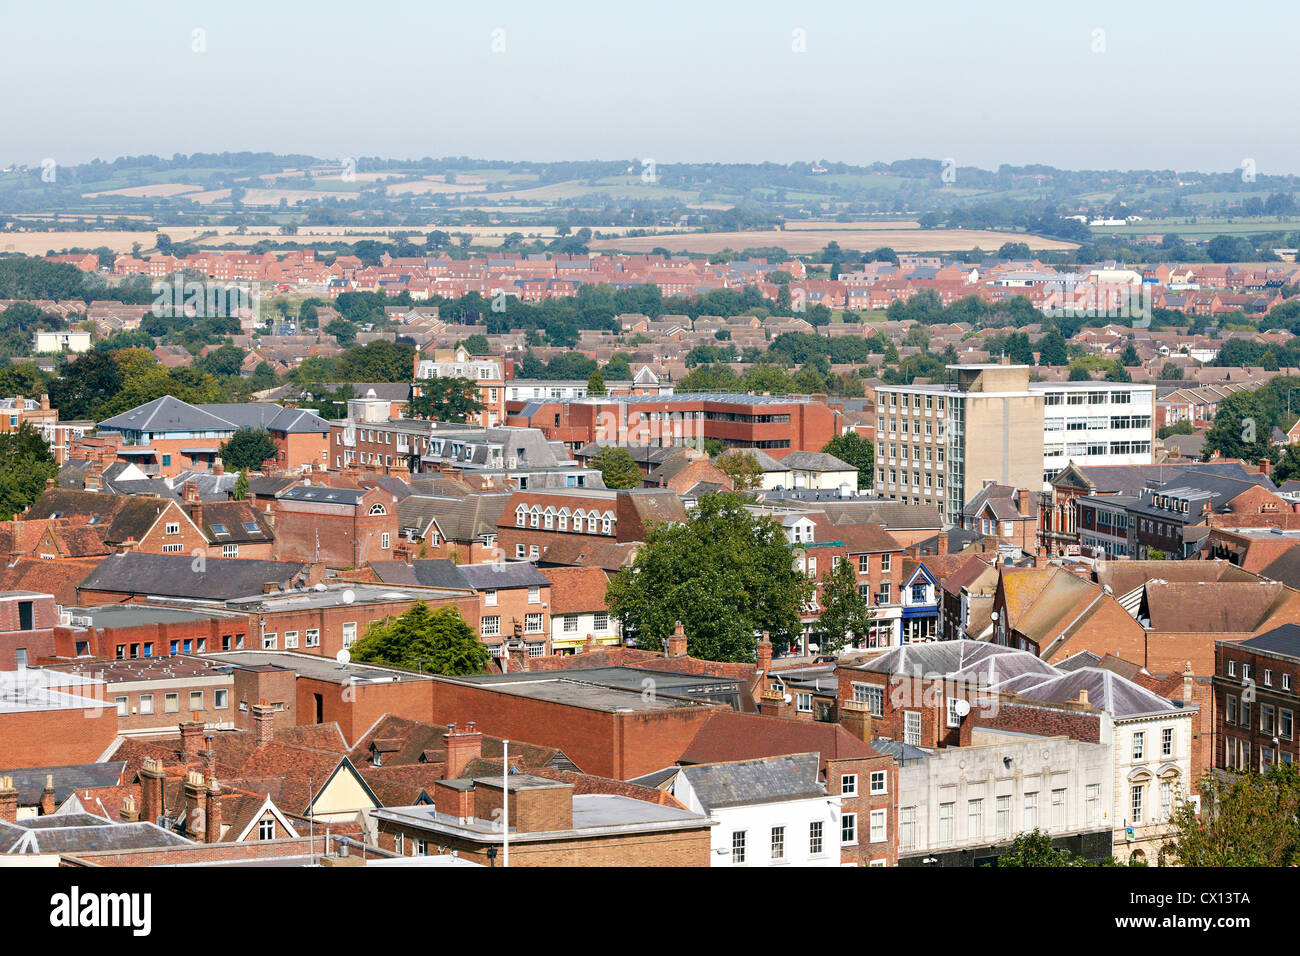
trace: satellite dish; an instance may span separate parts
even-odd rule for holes
[[[992,611],[990,615],[992,621],[996,623],[999,619],[999,613],[996,611]]]
[[[966,717],[970,712],[970,703],[966,700],[957,700],[955,709],[959,717]]]
[[[346,665],[350,662],[351,658],[349,650],[345,648],[338,650],[336,657],[336,661],[341,665]]]

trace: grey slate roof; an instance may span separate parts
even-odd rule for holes
[[[193,570],[194,559],[187,555],[128,552],[106,557],[80,585],[80,589],[224,601],[263,593],[265,583],[272,582],[284,585],[302,575],[308,565],[300,562],[214,558],[206,558],[201,571]]]
[[[809,753],[728,763],[685,766],[679,772],[686,778],[705,812],[720,808],[752,805],[825,796],[827,791],[818,781],[820,754]]]
[[[230,421],[171,396],[166,395],[99,423],[99,429],[153,431],[231,431],[234,427]]]
[[[1236,646],[1283,655],[1300,659],[1300,626],[1293,624],[1286,624],[1250,639],[1233,644]]]
[[[168,394],[99,423],[100,429],[154,432],[183,431],[201,432],[205,431],[230,432],[239,429],[265,429],[294,433],[329,433],[329,424],[311,409],[286,408],[272,403],[216,404],[192,405]]]
[[[793,451],[780,460],[786,469],[823,472],[858,471],[855,467],[827,453],[800,451]]]
[[[78,789],[119,786],[126,765],[125,761],[108,762],[0,770],[0,775],[12,778],[14,787],[18,790],[20,806],[34,806],[38,804],[48,776],[52,778],[56,806],[63,803],[71,793]]]
[[[1106,711],[1119,718],[1178,711],[1178,707],[1172,702],[1111,671],[1093,667],[1083,667],[1058,677],[1047,679],[1035,686],[1018,689],[1016,693],[1028,700],[1056,703],[1078,700],[1080,690],[1088,690],[1089,704],[1094,708]]]

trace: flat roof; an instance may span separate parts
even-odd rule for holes
[[[569,670],[478,675],[456,679],[508,693],[609,712],[655,711],[683,707],[722,703],[713,695],[735,693],[744,683],[741,679],[656,671],[648,669],[625,667],[594,667]]]
[[[433,679],[428,675],[362,663],[340,664],[331,657],[282,651],[243,650],[206,654],[207,659],[221,661],[242,668],[257,668],[276,667],[295,671],[301,676],[338,684],[404,682]]]
[[[65,606],[64,611],[75,618],[83,617],[91,620],[91,626],[99,628],[129,627],[149,624],[194,622],[232,616],[217,609],[195,609],[145,604],[125,604],[82,608]]]
[[[338,583],[282,592],[253,595],[227,600],[226,607],[236,610],[278,610],[298,608],[326,608],[357,604],[367,604],[461,597],[474,593],[468,589],[431,588],[414,585],[387,585],[360,583]]]
[[[520,832],[510,827],[510,842],[540,842],[568,838],[686,829],[714,825],[709,818],[686,810],[619,795],[603,794],[575,794],[572,798],[572,827],[560,830]],[[482,842],[499,843],[504,835],[499,821],[474,818],[463,820],[437,811],[432,805],[378,809],[373,812],[376,817],[417,827],[444,831]]]
[[[221,663],[201,658],[179,655],[125,659],[93,659],[50,665],[45,669],[67,674],[75,674],[99,679],[112,683],[135,681],[177,679],[220,676]]]

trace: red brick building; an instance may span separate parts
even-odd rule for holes
[[[572,451],[597,440],[622,444],[693,444],[696,440],[717,439],[727,448],[774,450],[778,458],[787,451],[819,451],[842,430],[842,414],[831,410],[825,403],[802,398],[748,395],[682,395],[591,398],[563,401],[533,401],[506,415],[508,425],[539,428],[549,439],[563,441]]]

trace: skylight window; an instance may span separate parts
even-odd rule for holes
[[[213,524],[212,527],[214,534],[219,535],[228,535],[229,532],[224,524]]]

